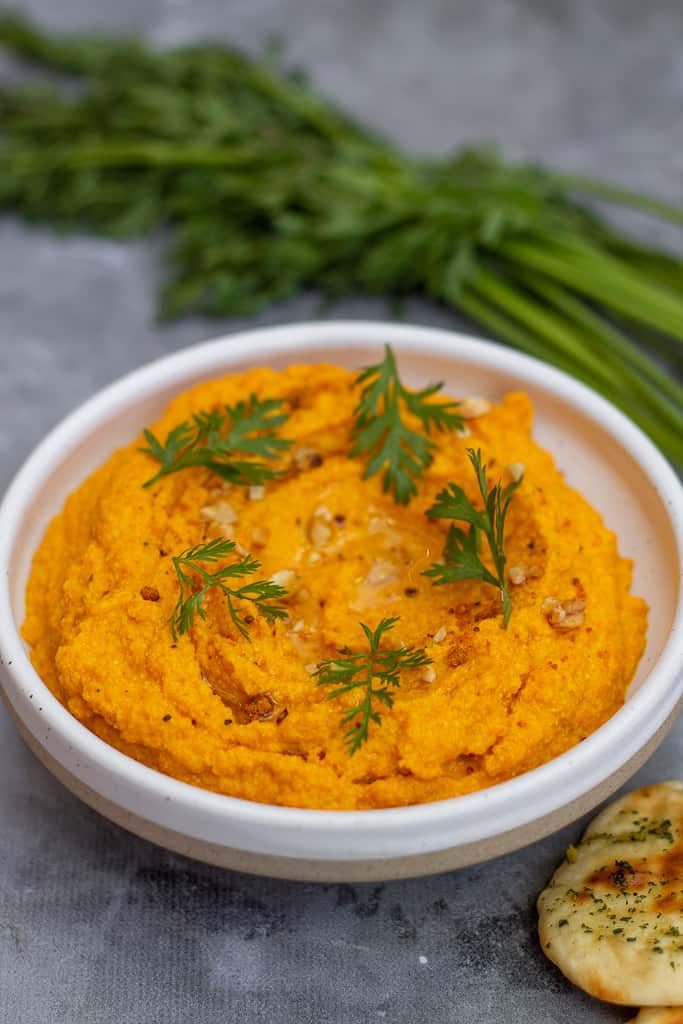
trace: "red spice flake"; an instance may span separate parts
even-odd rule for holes
[[[140,595],[144,601],[158,602],[160,599],[159,591],[154,587],[146,585],[140,589]]]

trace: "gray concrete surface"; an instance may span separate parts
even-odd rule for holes
[[[599,1005],[569,986],[538,950],[533,901],[580,824],[526,850],[471,870],[385,886],[315,886],[252,878],[203,867],[135,839],[76,802],[33,760],[0,710],[0,1023],[8,1024],[205,1024],[216,1021],[250,1024],[442,1024],[595,1024],[627,1020],[628,1012]],[[556,166],[601,175],[675,199],[683,173],[681,37],[683,10],[678,0],[421,0],[331,2],[326,0],[59,0],[15,0],[15,6],[55,28],[139,31],[163,45],[209,35],[257,49],[269,35],[280,34],[293,61],[308,68],[326,91],[406,145],[424,151],[441,151],[464,140],[497,139],[514,154],[543,159]],[[83,238],[60,239],[7,218],[0,222],[0,490],[41,435],[77,403],[126,370],[176,348],[240,326],[242,322],[190,320],[161,328],[154,319],[154,293],[161,274],[156,243],[123,245]],[[638,776],[638,783],[681,774],[683,732],[681,725]],[[306,318],[315,312],[314,299],[302,298],[254,318],[263,324]],[[408,305],[407,318],[428,323],[456,324],[450,312],[416,302]],[[349,300],[333,310],[338,315],[380,317],[387,312],[380,302]],[[642,232],[666,242],[671,234],[635,217]],[[0,59],[0,77],[17,73]]]

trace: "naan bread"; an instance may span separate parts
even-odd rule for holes
[[[641,1010],[636,1017],[628,1024],[683,1024],[683,1006],[679,1007],[648,1007]]]
[[[572,847],[538,901],[540,939],[544,952],[572,982],[595,997],[618,1004],[661,1008],[683,1004],[683,782],[673,781],[642,788],[618,800],[601,812],[588,827],[577,848]]]

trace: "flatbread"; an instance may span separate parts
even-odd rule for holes
[[[683,1006],[681,1007],[648,1007],[641,1010],[636,1017],[628,1024],[683,1024]]]
[[[615,801],[593,820],[576,848],[570,847],[565,860],[538,899],[540,941],[545,953],[573,983],[597,998],[623,1005],[654,1007],[683,1005],[683,782],[672,781],[642,788]]]

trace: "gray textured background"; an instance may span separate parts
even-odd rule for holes
[[[207,868],[155,848],[103,820],[65,792],[28,754],[0,709],[0,1024],[206,1024],[217,1020],[250,1024],[358,1024],[362,1022],[484,1024],[585,1024],[626,1020],[627,1012],[599,1005],[571,988],[539,952],[535,934],[534,898],[580,826],[488,865],[425,880],[374,886],[318,886],[257,879]],[[15,6],[55,28],[139,31],[162,45],[212,35],[256,49],[272,34],[283,36],[291,60],[308,68],[323,89],[408,147],[439,152],[461,141],[498,139],[513,155],[539,158],[567,170],[595,173],[676,200],[682,176],[683,8],[679,0],[450,0],[240,0],[25,0]],[[190,320],[162,329],[154,320],[154,294],[160,275],[157,244],[122,245],[80,238],[62,239],[4,218],[0,223],[0,490],[42,434],[77,403],[130,367],[243,322]],[[639,775],[639,783],[680,775],[683,732],[681,725]],[[315,300],[302,298],[256,318],[269,324],[312,316]],[[356,300],[337,305],[336,315],[379,317],[386,313],[381,303]],[[412,320],[454,325],[452,314],[415,302],[406,311]],[[673,235],[635,216],[630,223],[650,237],[670,242]],[[0,58],[0,77],[18,73]]]

